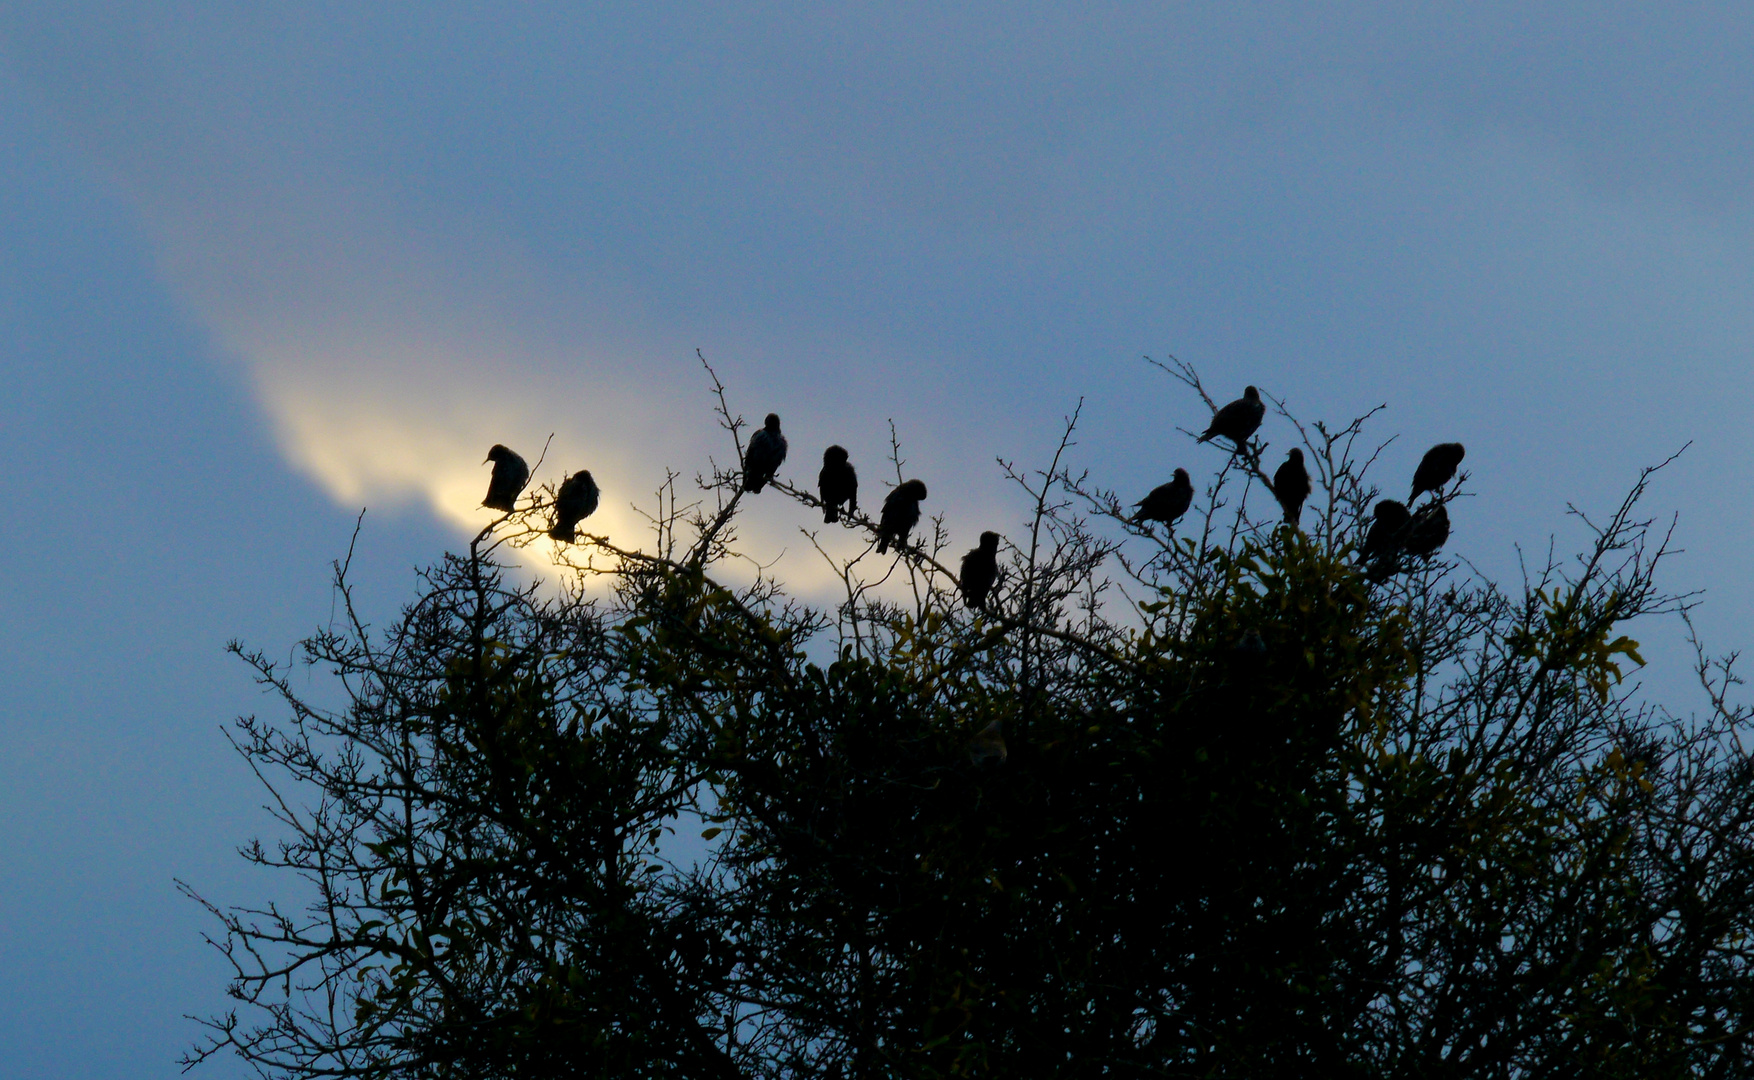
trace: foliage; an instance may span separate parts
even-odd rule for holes
[[[269,1075],[294,1077],[701,1076],[1739,1076],[1751,1073],[1749,936],[1754,909],[1754,795],[1729,663],[1699,662],[1713,709],[1685,721],[1631,699],[1621,665],[1643,663],[1624,623],[1687,605],[1654,584],[1665,540],[1634,514],[1648,471],[1575,564],[1551,563],[1510,593],[1441,558],[1372,582],[1352,555],[1373,499],[1362,419],[1335,431],[1281,414],[1318,475],[1307,533],[1259,519],[1262,444],[1226,460],[1179,536],[1132,526],[1120,500],[1063,467],[1073,425],[1045,470],[1006,469],[1034,506],[987,609],[969,612],[956,598],[942,522],[873,576],[866,556],[833,563],[847,598],[825,609],[790,600],[770,577],[732,585],[737,474],[703,476],[709,506],[661,492],[648,550],[582,537],[565,590],[513,585],[503,553],[541,531],[550,488],[426,573],[420,595],[385,633],[372,633],[354,610],[345,563],[337,569],[347,620],[305,642],[305,659],[336,674],[346,705],[317,709],[266,656],[237,648],[287,708],[283,721],[239,720],[233,742],[272,790],[285,841],[244,849],[250,861],[299,874],[313,890],[305,907],[211,908],[244,1014],[221,1015],[191,1061],[232,1049]],[[873,522],[855,513],[840,526],[874,536]],[[1005,755],[970,753],[997,733]],[[1169,369],[1204,398],[1191,369]]]

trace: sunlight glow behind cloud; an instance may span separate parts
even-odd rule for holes
[[[228,215],[183,211],[174,200],[135,197],[161,251],[161,272],[191,313],[244,368],[285,459],[344,507],[416,503],[468,536],[496,517],[480,505],[491,470],[482,460],[488,447],[501,441],[521,453],[535,470],[530,489],[588,467],[603,490],[602,506],[581,528],[625,547],[648,547],[656,492],[672,468],[683,504],[703,497],[694,479],[713,457],[722,468],[733,460],[728,436],[714,423],[697,360],[680,347],[592,344],[591,330],[555,321],[553,312],[591,311],[591,303],[546,285],[520,260],[476,236],[399,228],[392,209],[371,214],[353,193],[332,192],[327,206],[309,191],[255,192]],[[784,575],[795,594],[832,602],[840,584],[798,528],[821,525],[812,514],[775,496],[745,503],[736,527],[756,559],[784,561]],[[797,440],[781,479],[813,487],[820,449]],[[858,536],[830,528],[821,536],[827,549],[851,558],[862,546]],[[552,566],[552,544],[541,539],[519,560],[536,569]],[[883,490],[881,462],[863,461],[867,503]],[[752,578],[756,564],[736,561],[720,569],[733,582]],[[677,372],[674,386],[653,375],[662,369]]]

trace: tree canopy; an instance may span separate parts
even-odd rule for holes
[[[685,504],[673,479],[653,507],[651,542],[633,549],[583,531],[559,553],[561,586],[512,571],[518,551],[549,528],[555,484],[529,492],[462,551],[429,568],[400,619],[377,631],[355,612],[345,561],[335,581],[345,615],[304,642],[304,661],[332,674],[344,700],[321,708],[266,654],[233,645],[284,707],[275,719],[240,718],[231,738],[273,794],[280,836],[244,848],[248,860],[287,872],[287,899],[238,907],[210,901],[237,998],[190,1060],[232,1050],[274,1077],[1602,1076],[1749,1076],[1754,998],[1754,793],[1729,661],[1699,660],[1710,708],[1684,717],[1640,700],[1620,678],[1641,659],[1624,623],[1688,606],[1657,583],[1667,537],[1637,513],[1648,470],[1575,558],[1555,559],[1507,588],[1440,554],[1364,564],[1358,554],[1376,503],[1374,414],[1339,427],[1301,423],[1279,403],[1243,447],[1186,444],[1204,488],[1176,530],[1131,518],[1129,502],[1071,466],[1073,422],[1043,469],[1004,468],[1034,509],[1003,544],[997,585],[979,608],[963,603],[942,517],[885,557],[823,553],[845,590],[839,601],[809,603],[737,562],[741,475],[710,470]],[[1285,524],[1262,464],[1266,436],[1299,446],[1314,485],[1300,529]],[[1431,498],[1466,523],[1466,473]],[[833,526],[875,541],[876,521],[848,509]],[[782,471],[767,490],[820,510]],[[744,461],[743,425],[726,406],[720,416]],[[1213,406],[1192,370],[1176,365],[1182,388]]]

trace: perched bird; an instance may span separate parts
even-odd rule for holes
[[[887,553],[890,543],[905,544],[909,532],[918,523],[920,516],[919,503],[927,497],[927,488],[922,482],[916,479],[906,481],[890,492],[886,498],[881,511],[878,531],[879,537],[876,550],[879,555]]]
[[[841,503],[845,503],[849,512],[858,512],[857,493],[858,481],[854,467],[850,463],[848,451],[839,445],[832,445],[824,451],[822,468],[819,474],[819,493],[823,506],[825,524],[838,522]]]
[[[1238,452],[1244,447],[1248,439],[1259,427],[1264,417],[1265,406],[1256,387],[1246,386],[1243,397],[1225,405],[1216,412],[1208,428],[1196,441],[1205,442],[1216,436],[1222,436],[1232,441]]]
[[[517,498],[529,480],[529,467],[520,455],[501,444],[494,444],[484,461],[494,462],[488,492],[482,503],[484,507],[507,512],[514,510]]]
[[[1284,522],[1296,528],[1299,524],[1302,506],[1312,491],[1312,483],[1303,461],[1303,451],[1299,448],[1293,448],[1289,451],[1287,459],[1275,472],[1272,484],[1272,492],[1284,511]]]
[[[979,547],[972,549],[965,554],[961,563],[959,584],[966,606],[972,609],[982,608],[997,576],[997,552],[1001,537],[997,532],[986,531],[981,534]]]
[[[1461,443],[1439,443],[1428,450],[1415,471],[1409,503],[1413,502],[1423,493],[1440,491],[1454,476],[1465,455],[1465,449]]]
[[[1002,735],[1002,729],[1000,720],[993,720],[975,735],[968,745],[968,754],[971,764],[978,766],[994,762],[1002,764],[1008,758],[1008,751]]]
[[[1245,632],[1233,647],[1233,654],[1238,665],[1244,671],[1250,673],[1258,673],[1265,664],[1268,654],[1268,649],[1264,639],[1258,629],[1251,628]]]
[[[745,452],[743,490],[752,493],[759,493],[772,478],[777,469],[785,460],[788,444],[780,429],[780,419],[777,414],[770,413],[766,416],[763,429],[754,433],[751,437]]]
[[[1440,501],[1434,500],[1414,512],[1407,526],[1402,547],[1407,554],[1429,558],[1446,543],[1450,533],[1450,522],[1445,505]]]
[[[570,543],[576,540],[576,524],[596,511],[599,504],[600,491],[589,470],[580,470],[566,478],[559,488],[554,502],[555,522],[547,534],[555,540]]]
[[[1165,523],[1173,529],[1174,524],[1190,507],[1194,492],[1189,475],[1185,469],[1177,468],[1174,472],[1172,481],[1158,486],[1136,505],[1136,512],[1132,520],[1136,523],[1155,521]]]
[[[1393,560],[1400,552],[1404,539],[1403,532],[1409,523],[1410,515],[1405,505],[1395,500],[1383,499],[1376,504],[1373,511],[1374,520],[1359,553],[1362,559]]]

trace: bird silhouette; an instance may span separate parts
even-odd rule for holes
[[[548,534],[553,540],[569,543],[576,541],[576,526],[579,521],[591,515],[598,508],[600,492],[589,470],[581,470],[565,478],[558,491],[554,503],[555,521]]]
[[[927,487],[920,481],[916,479],[906,481],[890,492],[886,498],[880,514],[878,544],[876,550],[878,554],[886,554],[892,541],[900,546],[906,543],[909,532],[918,522],[921,514],[919,503],[927,497]]]
[[[1442,501],[1433,500],[1414,512],[1406,528],[1402,547],[1408,555],[1430,558],[1448,541],[1451,527],[1446,508]]]
[[[979,546],[967,552],[961,561],[959,584],[966,606],[972,609],[982,608],[997,576],[997,552],[1001,537],[997,532],[988,531],[981,533]]]
[[[494,463],[488,491],[482,502],[483,507],[509,512],[515,508],[516,499],[528,482],[530,473],[526,461],[519,455],[502,444],[494,444],[483,463],[490,461]]]
[[[1264,417],[1265,406],[1256,387],[1251,385],[1246,387],[1242,398],[1232,401],[1216,411],[1209,426],[1197,441],[1206,442],[1217,436],[1222,436],[1232,441],[1236,450],[1241,452],[1249,438],[1259,427]]]
[[[752,493],[759,493],[772,477],[787,455],[788,444],[780,429],[780,419],[777,414],[771,413],[766,416],[763,428],[752,435],[745,452],[743,490]]]
[[[1465,449],[1461,443],[1439,443],[1428,450],[1415,471],[1409,503],[1414,502],[1423,492],[1439,492],[1454,476],[1465,455]]]
[[[1409,523],[1410,515],[1405,505],[1392,499],[1383,499],[1376,504],[1373,511],[1374,519],[1359,553],[1363,560],[1391,561],[1399,554],[1404,540],[1403,532]]]
[[[1002,764],[1008,758],[1008,752],[1002,733],[1002,726],[1000,720],[994,720],[981,729],[968,744],[967,751],[971,764],[978,766],[996,762]]]
[[[824,450],[822,467],[819,474],[819,493],[823,506],[825,524],[838,522],[841,503],[845,503],[849,512],[856,513],[858,509],[857,500],[858,481],[855,469],[850,463],[848,450],[838,445],[833,445]]]
[[[1153,489],[1146,497],[1136,504],[1136,512],[1132,519],[1135,524],[1153,521],[1162,522],[1171,527],[1190,507],[1194,492],[1189,475],[1185,469],[1176,468],[1172,480]]]
[[[1312,484],[1303,460],[1303,451],[1299,448],[1293,448],[1289,451],[1287,459],[1275,472],[1272,484],[1272,490],[1284,513],[1284,521],[1295,528],[1299,525],[1301,512],[1304,503],[1312,491]]]
[[[1265,665],[1268,655],[1268,649],[1263,636],[1258,629],[1250,628],[1242,636],[1233,647],[1233,656],[1241,673],[1250,675],[1258,674]]]

